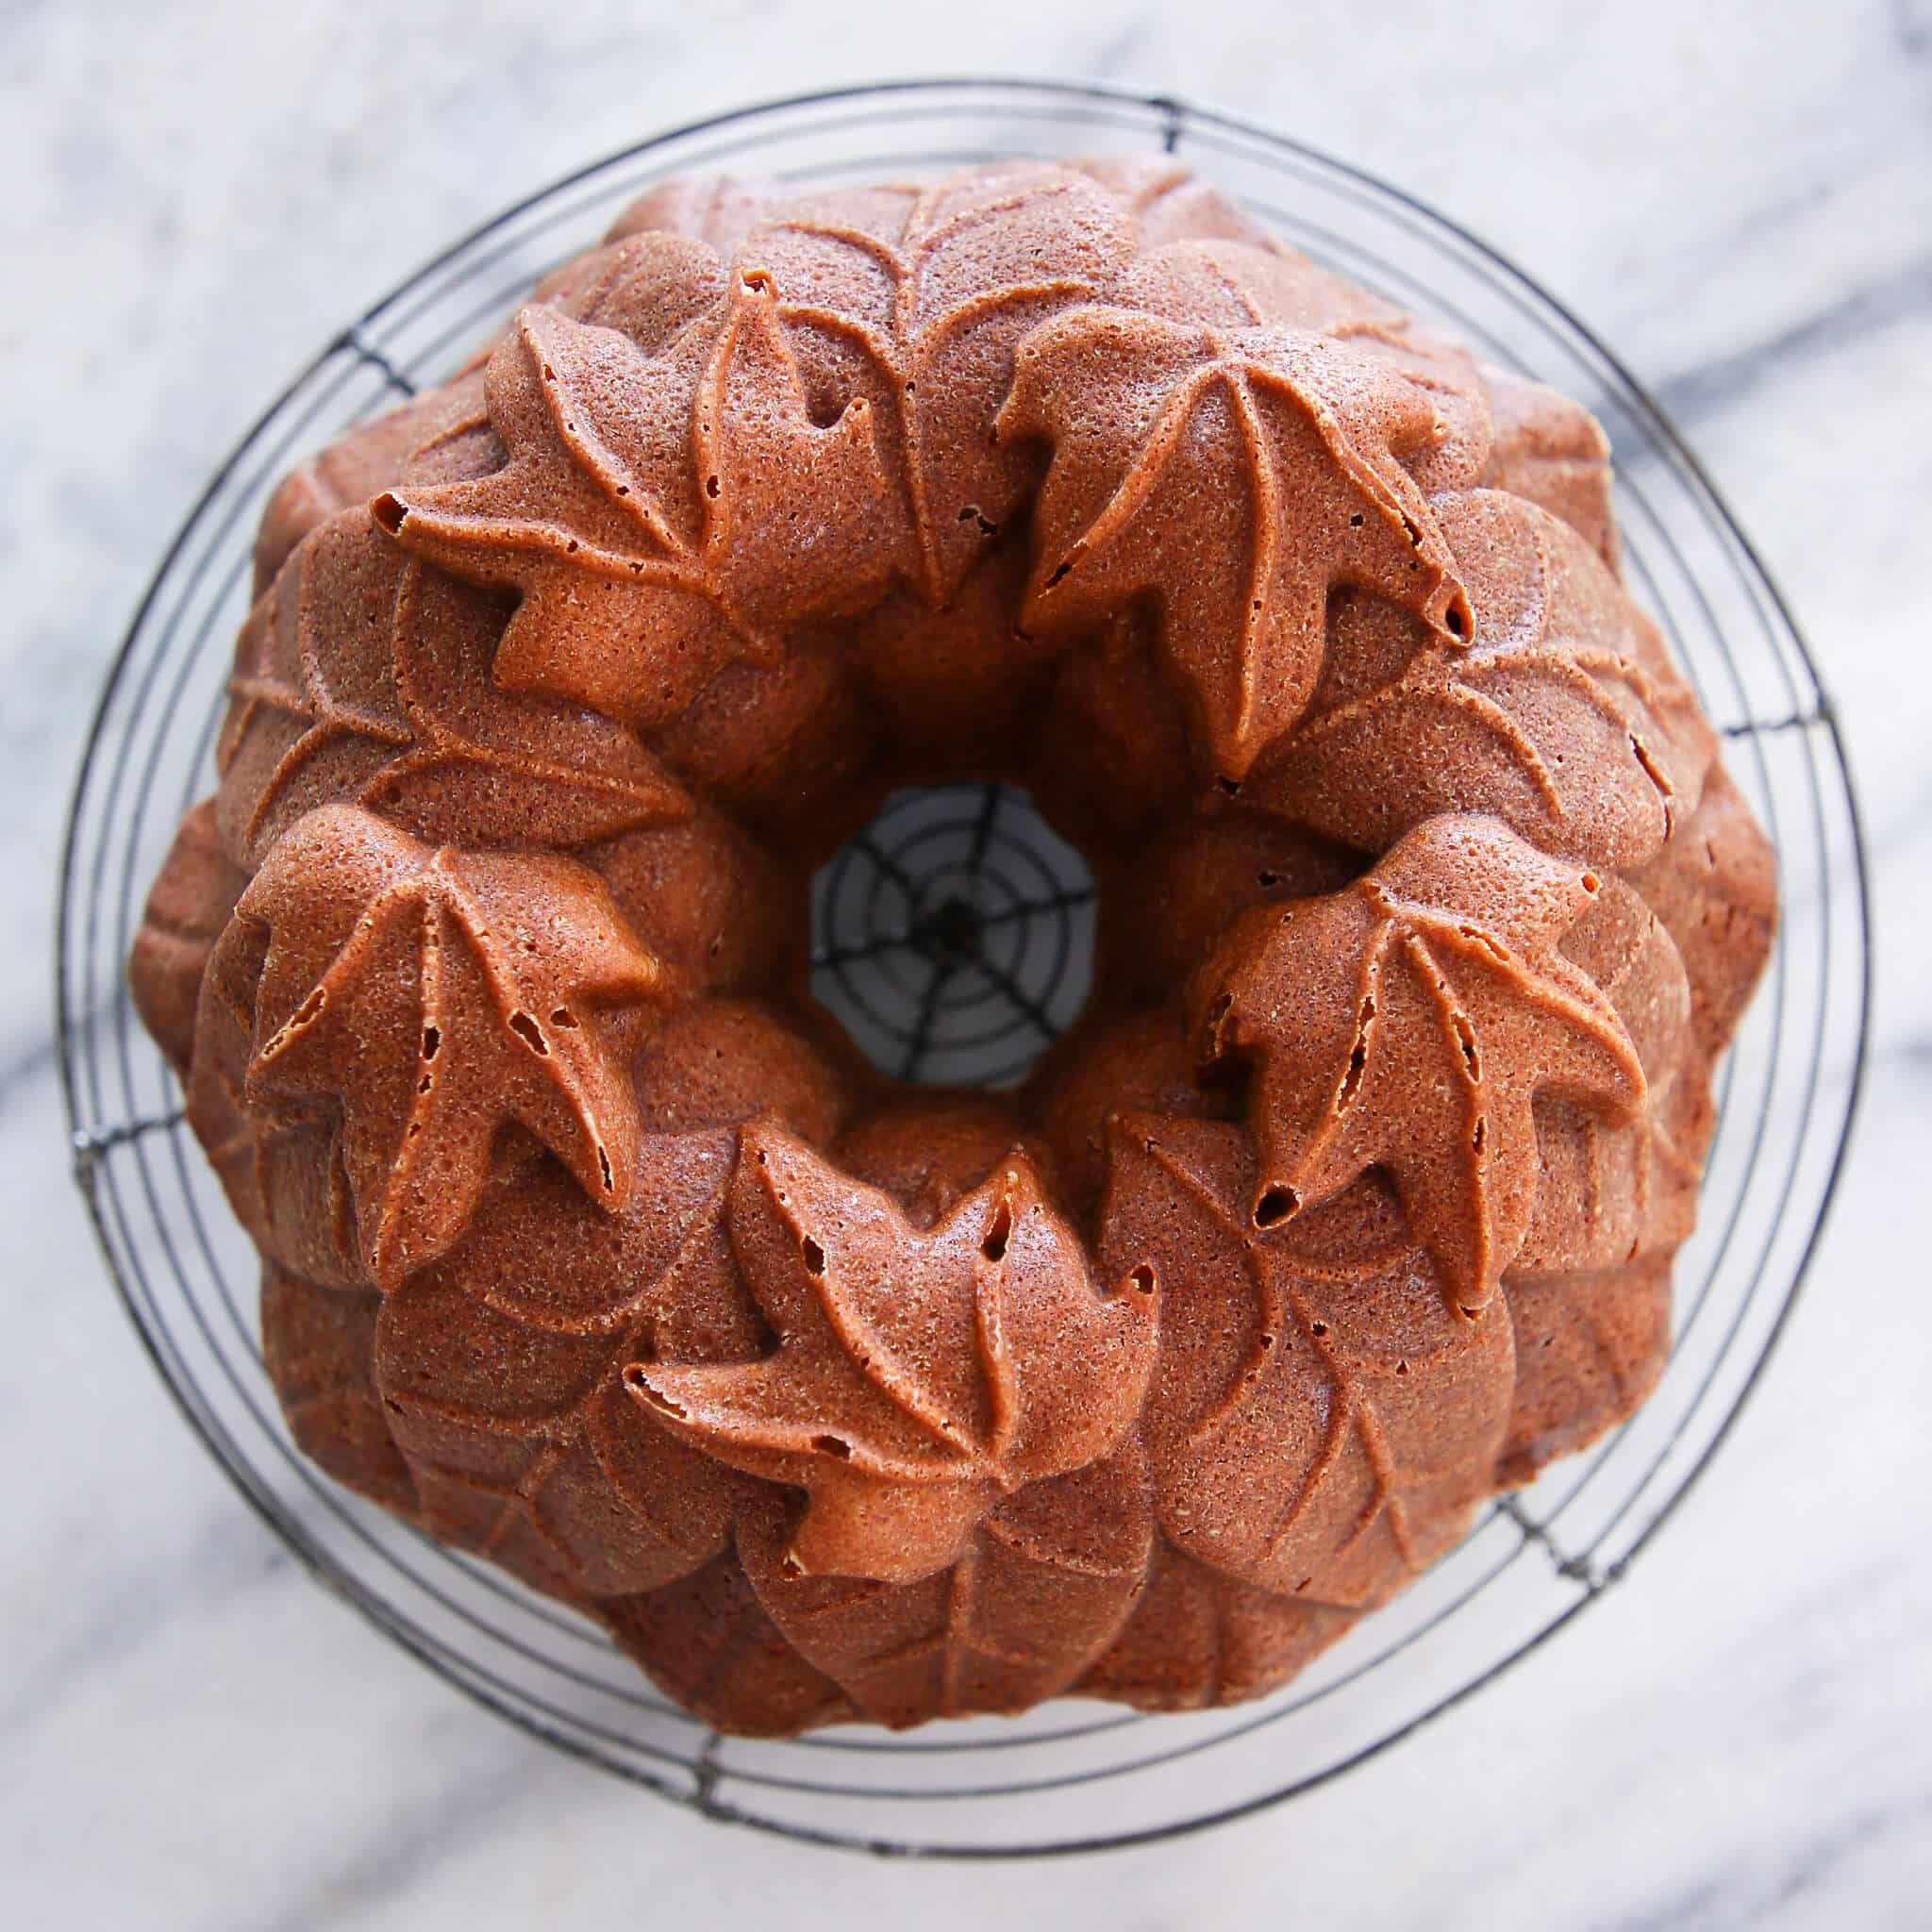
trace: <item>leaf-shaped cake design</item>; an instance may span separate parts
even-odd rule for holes
[[[1534,843],[1595,865],[1629,868],[1652,858],[1699,792],[1715,741],[1653,629],[1586,541],[1550,513],[1499,491],[1478,490],[1436,496],[1431,507],[1468,587],[1474,629],[1467,640],[1443,640],[1373,599],[1338,611],[1326,676],[1307,715],[1251,790],[1251,802],[1292,813],[1320,831],[1375,851],[1437,813],[1493,811]]]
[[[744,1365],[687,1367],[648,1359],[634,1368],[631,1387],[681,1434],[741,1469],[807,1489],[811,1504],[789,1554],[799,1572],[911,1583],[951,1564],[998,1499],[1026,1482],[1079,1468],[1108,1454],[1138,1410],[1154,1356],[1156,1299],[1129,1285],[1109,1295],[1097,1290],[1077,1236],[1045,1203],[1028,1158],[1017,1150],[927,1231],[916,1226],[889,1194],[858,1184],[772,1123],[746,1129],[731,1208],[732,1236],[752,1291],[779,1340],[773,1354]]]
[[[366,504],[371,495],[396,480],[417,446],[441,431],[451,412],[451,391],[435,389],[356,427],[281,480],[275,491],[258,527],[254,549],[253,596],[258,599],[303,540],[337,515]]]
[[[773,198],[770,183],[729,176],[675,175],[655,184],[622,210],[606,232],[605,242],[611,245],[641,233],[666,233],[697,239],[723,254],[728,254],[762,213]]]
[[[1064,307],[1105,293],[1130,261],[1134,225],[1115,199],[1082,175],[1053,167],[1015,165],[980,170],[930,187],[889,186],[817,195],[751,230],[739,259],[767,266],[781,292],[779,311],[816,391],[830,402],[855,395],[872,399],[882,447],[899,486],[888,521],[896,570],[930,605],[943,604],[1024,502],[1036,468],[1028,453],[994,444],[988,430],[1011,381],[1015,348],[1027,331]]]
[[[1025,1487],[991,1514],[949,1568],[913,1583],[796,1574],[785,1508],[774,1502],[747,1514],[739,1526],[739,1550],[748,1576],[774,1622],[806,1658],[840,1684],[860,1712],[874,1721],[899,1727],[943,1716],[1018,1711],[1065,1690],[1117,1634],[1140,1595],[1148,1561],[1152,1523],[1144,1456],[1132,1444],[1101,1463]]]
[[[270,1262],[263,1269],[260,1307],[262,1359],[296,1442],[340,1482],[409,1514],[415,1512],[417,1498],[411,1474],[391,1438],[387,1415],[375,1387],[372,1367],[380,1299],[373,1291],[346,1292],[309,1282]]]
[[[1508,1432],[1498,1460],[1498,1475],[1505,1484],[1527,1483],[1554,1458],[1581,1448],[1633,1412],[1657,1383],[1671,1350],[1671,1261],[1668,1250],[1621,1270],[1512,1278],[1506,1291],[1516,1336],[1518,1376]]]
[[[1386,1191],[1369,1179],[1287,1226],[1262,1234],[1251,1219],[1257,1171],[1242,1132],[1224,1124],[1130,1115],[1115,1120],[1098,1246],[1104,1268],[1141,1273],[1163,1291],[1162,1348],[1145,1418],[1158,1517],[1166,1536],[1189,1556],[1264,1590],[1349,1607],[1379,1603],[1449,1544],[1490,1487],[1509,1408],[1514,1371],[1508,1314],[1497,1304],[1471,1316],[1457,1307]]]
[[[1328,596],[1336,586],[1355,585],[1386,594],[1452,640],[1468,635],[1468,607],[1451,556],[1404,460],[1436,447],[1447,430],[1429,391],[1347,341],[1274,323],[1252,297],[1247,326],[1208,326],[1124,308],[1078,308],[1030,333],[1016,358],[1016,383],[997,425],[1002,441],[1044,440],[1053,453],[1035,513],[1036,564],[1024,608],[1027,623],[1046,628],[1089,628],[1142,595],[1160,601],[1164,652],[1194,698],[1215,769],[1230,782],[1242,779],[1259,754],[1297,720],[1314,691],[1324,663]]]
[[[1505,1282],[1517,1344],[1517,1386],[1498,1475],[1509,1483],[1529,1481],[1545,1462],[1584,1445],[1629,1414],[1654,1386],[1671,1348],[1671,1256],[1692,1229],[1704,1147],[1711,1118],[1706,1067],[1693,1023],[1690,986],[1682,957],[1664,924],[1628,884],[1608,879],[1587,913],[1566,933],[1561,946],[1614,1005],[1644,1068],[1648,1099],[1640,1118],[1619,1125],[1574,1103],[1540,1098],[1535,1108],[1541,1170],[1531,1219]]]
[[[816,1726],[851,1721],[857,1714],[835,1684],[805,1659],[776,1628],[747,1579],[735,1553],[727,1550],[689,1576],[651,1591],[606,1599],[595,1607],[616,1641],[684,1709],[720,1730],[744,1736],[791,1736]]]
[[[646,727],[673,716],[728,662],[777,663],[784,627],[806,617],[871,603],[885,586],[891,492],[865,397],[854,397],[824,426],[813,420],[795,357],[778,321],[779,292],[768,270],[744,267],[715,304],[654,355],[618,330],[541,307],[527,308],[488,366],[489,418],[510,458],[503,468],[472,480],[400,486],[375,500],[374,515],[408,549],[475,581],[522,593],[496,656],[495,676],[508,687],[565,696]]]
[[[250,1229],[265,1259],[287,1276],[314,1287],[367,1293],[373,1286],[361,1255],[351,1197],[341,1162],[341,1119],[320,1116],[312,1104],[253,1107],[244,1094],[252,1047],[258,985],[267,949],[267,933],[250,921],[229,917],[214,947],[202,980],[194,1033],[194,1055],[186,1088],[186,1116],[208,1152],[238,1217]]]
[[[1670,932],[1688,972],[1692,1031],[1705,1054],[1720,1055],[1736,1029],[1770,953],[1779,913],[1776,859],[1737,786],[1724,767],[1713,762],[1694,809],[1687,813],[1657,859],[1630,879]]]
[[[591,1595],[620,1594],[658,1587],[696,1568],[723,1548],[749,1484],[671,1435],[625,1392],[623,1369],[645,1350],[677,1361],[741,1357],[757,1351],[762,1332],[740,1283],[724,1229],[724,1204],[736,1150],[730,1134],[642,1136],[625,1205],[606,1212],[558,1165],[510,1169],[489,1191],[458,1243],[384,1298],[377,1327],[375,1375],[395,1441],[410,1463],[426,1510],[466,1545]]]
[[[1607,998],[1557,947],[1602,887],[1595,875],[1543,855],[1490,819],[1447,817],[1428,820],[1352,886],[1333,894],[1253,909],[1235,922],[1198,981],[1196,998],[1211,1057],[1238,1056],[1254,1066],[1250,1114],[1262,1165],[1251,1208],[1257,1226],[1274,1226],[1379,1165],[1392,1179],[1411,1225],[1464,1308],[1482,1308],[1521,1241],[1533,1204],[1539,1164],[1531,1099],[1540,1091],[1627,1120],[1641,1114],[1647,1091],[1640,1058]]]
[[[556,1153],[593,1198],[621,1208],[630,1185],[637,1123],[627,1064],[637,1015],[669,996],[663,971],[625,924],[596,874],[559,856],[430,848],[353,806],[313,811],[275,843],[237,907],[236,927],[267,928],[268,945],[256,1000],[245,1094],[250,1104],[340,1103],[343,1156],[366,1266],[385,1287],[439,1255],[461,1232],[483,1191],[499,1130],[518,1122]]]
[[[1123,285],[1124,304],[1182,325],[1208,328],[1230,336],[1263,326],[1314,333],[1345,346],[1351,357],[1375,361],[1423,395],[1435,416],[1425,436],[1400,448],[1401,467],[1424,493],[1471,484],[1485,471],[1491,454],[1491,425],[1483,374],[1467,350],[1428,331],[1397,308],[1277,242],[1260,243],[1225,235],[1196,233],[1144,251]]]
[[[1094,153],[1071,157],[1067,164],[1106,186],[1130,209],[1143,249],[1182,239],[1221,239],[1238,241],[1264,248],[1274,246],[1265,230],[1217,189],[1182,163],[1165,157]]]
[[[1078,1680],[1077,1690],[1152,1710],[1197,1709],[1249,1700],[1277,1688],[1354,1626],[1357,1613],[1342,1607],[1310,1601],[1305,1596],[1265,1591],[1195,1561],[1161,1537],[1150,1552],[1148,1578],[1128,1624]]]
[[[201,986],[209,958],[247,881],[221,847],[211,801],[203,800],[184,818],[148,898],[129,962],[130,984],[142,1023],[162,1048],[177,1076],[187,1080],[194,1047]]]
[[[304,541],[252,614],[240,644],[219,758],[223,777],[219,811],[229,850],[253,861],[307,810],[341,799],[356,800],[427,841],[576,845],[686,816],[691,802],[626,729],[570,704],[502,690],[490,672],[504,616],[494,601],[406,558],[360,509],[336,518]]]
[[[1488,364],[1479,370],[1492,425],[1491,452],[1478,483],[1525,500],[1561,519],[1613,570],[1618,560],[1608,437],[1583,406],[1543,386]]]
[[[1690,1230],[1701,1167],[1697,1093],[1688,984],[1681,958],[1667,929],[1627,883],[1606,878],[1586,912],[1564,935],[1560,949],[1608,1000],[1639,1057],[1645,1077],[1645,1105],[1635,1118],[1620,1122],[1574,1102],[1541,1095],[1534,1106],[1540,1165],[1534,1208],[1507,1278],[1610,1269],[1679,1243]]]

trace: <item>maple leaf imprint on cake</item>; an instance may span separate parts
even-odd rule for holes
[[[1161,1355],[1145,1416],[1158,1515],[1167,1536],[1191,1557],[1265,1590],[1317,1604],[1358,1608],[1383,1600],[1460,1534],[1470,1507],[1490,1490],[1514,1387],[1509,1320],[1500,1303],[1472,1317],[1455,1306],[1386,1191],[1371,1178],[1273,1238],[1257,1235],[1250,1212],[1256,1166],[1244,1134],[1227,1124],[1128,1115],[1113,1125],[1099,1248],[1108,1268],[1140,1266],[1176,1289],[1166,1295]]]
[[[791,1558],[784,1507],[772,1504],[741,1519],[738,1545],[748,1577],[780,1630],[805,1657],[838,1682],[865,1716],[894,1727],[974,1712],[1016,1712],[1065,1690],[1119,1631],[1137,1601],[1146,1574],[1153,1526],[1145,1457],[1131,1438],[1113,1456],[1078,1472],[1028,1485],[990,1514],[949,1568],[905,1586],[851,1576],[801,1574]]]
[[[1645,863],[1670,836],[1683,800],[1695,801],[1715,746],[1692,692],[1611,572],[1582,538],[1548,512],[1499,491],[1474,490],[1432,497],[1431,507],[1469,590],[1474,631],[1464,640],[1428,636],[1390,668],[1371,613],[1345,612],[1336,626],[1326,675],[1312,705],[1252,791],[1256,803],[1293,809],[1333,835],[1378,848],[1436,812],[1493,809],[1526,838],[1607,866]],[[1408,755],[1419,741],[1434,748],[1425,760]]]
[[[752,1291],[778,1337],[776,1351],[752,1363],[689,1367],[647,1359],[630,1371],[631,1389],[681,1434],[746,1472],[806,1488],[812,1501],[789,1554],[799,1574],[868,1575],[908,1584],[949,1564],[1000,1497],[1033,1480],[1079,1468],[1107,1454],[1136,1416],[1153,1358],[1156,1299],[1132,1283],[1112,1295],[1096,1290],[1078,1237],[1046,1206],[1029,1159],[1017,1150],[927,1232],[913,1224],[891,1196],[842,1174],[769,1122],[745,1129],[731,1208],[731,1233]]]
[[[905,491],[892,517],[896,569],[931,605],[942,604],[1024,500],[1033,474],[1026,454],[990,441],[986,427],[1010,379],[1014,350],[1027,330],[1076,301],[1091,300],[1114,280],[1132,258],[1136,242],[1122,210],[1088,178],[1058,169],[1017,164],[929,187],[884,188],[840,199],[838,206],[768,221],[749,235],[740,255],[770,263],[783,291],[778,311],[823,390],[834,394],[870,393],[879,404],[876,421]]]
[[[1491,819],[1443,816],[1411,832],[1362,878],[1338,893],[1250,910],[1232,924],[1195,989],[1209,1058],[1247,1059],[1255,1069],[1250,1111],[1263,1163],[1251,1209],[1257,1227],[1274,1227],[1377,1166],[1391,1176],[1412,1227],[1464,1309],[1482,1308],[1521,1241],[1533,1207],[1539,1158],[1531,1099],[1540,1091],[1627,1123],[1641,1116],[1649,1097],[1639,1056],[1607,996],[1557,945],[1601,890],[1595,874],[1544,856]]]
[[[1153,1709],[1197,1709],[1247,1701],[1283,1684],[1354,1626],[1357,1613],[1350,1608],[1256,1588],[1190,1558],[1163,1536],[1150,1551],[1146,1584],[1124,1628],[1078,1680],[1077,1691]]]
[[[1498,1475],[1505,1484],[1527,1483],[1547,1462],[1583,1447],[1632,1413],[1655,1387],[1672,1350],[1672,1259],[1668,1251],[1616,1270],[1527,1277],[1513,1274],[1507,1291],[1517,1336],[1519,1372],[1509,1436],[1499,1462]]]
[[[259,1308],[262,1362],[297,1445],[338,1480],[406,1514],[414,1511],[416,1497],[410,1471],[393,1442],[371,1367],[380,1296],[373,1291],[358,1292],[320,1287],[270,1261],[262,1268]]]
[[[1591,908],[1565,934],[1560,948],[1615,1008],[1646,1074],[1647,1101],[1635,1122],[1615,1124],[1602,1111],[1542,1093],[1535,1102],[1540,1164],[1534,1207],[1508,1276],[1512,1294],[1524,1278],[1625,1267],[1643,1254],[1668,1253],[1690,1234],[1694,1219],[1707,1110],[1690,1023],[1690,989],[1681,957],[1670,934],[1634,888],[1611,877],[1603,881]]]
[[[727,1548],[701,1569],[669,1585],[646,1592],[605,1598],[590,1607],[608,1627],[614,1639],[686,1712],[722,1732],[741,1736],[787,1738],[824,1725],[851,1722],[856,1714],[841,1690],[785,1641],[747,1579],[735,1551]]]
[[[239,821],[241,845],[258,856],[308,809],[345,797],[374,808],[420,839],[575,846],[688,816],[691,803],[628,731],[609,720],[553,699],[505,691],[490,675],[503,616],[489,599],[399,554],[361,510],[333,520],[300,545],[251,616],[240,644],[218,760]]]
[[[498,1131],[515,1121],[553,1150],[591,1197],[620,1207],[629,1189],[638,1122],[622,1030],[632,1015],[669,997],[666,972],[631,932],[594,873],[557,855],[430,848],[355,807],[332,806],[311,812],[275,844],[238,905],[237,918],[269,929],[243,1091],[251,1107],[313,1100],[340,1102],[341,1151],[364,1259],[376,1282],[389,1287],[444,1250],[465,1227],[487,1181]]]
[[[876,447],[870,402],[856,396],[824,426],[813,421],[795,358],[778,321],[778,292],[769,271],[751,265],[737,271],[724,298],[652,356],[623,333],[541,306],[525,308],[488,367],[489,419],[510,453],[507,465],[476,479],[397,488],[375,499],[374,515],[405,547],[463,577],[522,593],[495,657],[495,677],[509,687],[568,696],[643,728],[674,717],[717,672],[735,660],[775,665],[789,624],[869,600],[884,588],[891,489]]]
[[[732,1515],[749,1483],[668,1434],[625,1392],[622,1372],[643,1350],[685,1360],[756,1349],[758,1326],[741,1291],[724,1230],[724,1202],[736,1151],[732,1133],[641,1137],[635,1183],[618,1211],[596,1208],[559,1168],[531,1163],[500,1175],[459,1242],[383,1299],[374,1361],[395,1440],[415,1471],[426,1512],[467,1545],[525,1571],[560,1574],[574,1590],[603,1595],[654,1589],[695,1568],[726,1542]]]
[[[1216,769],[1232,783],[1301,715],[1321,675],[1330,590],[1346,584],[1382,592],[1451,640],[1466,639],[1471,624],[1464,591],[1421,491],[1401,458],[1433,451],[1448,431],[1430,391],[1385,358],[1330,337],[1268,324],[1259,303],[1246,297],[1252,326],[1216,329],[1122,308],[1077,308],[1034,330],[1018,352],[1014,387],[997,421],[1000,441],[1045,440],[1054,451],[1036,509],[1037,557],[1022,620],[1041,627],[1091,626],[1147,593],[1161,602],[1163,650],[1195,694]]]

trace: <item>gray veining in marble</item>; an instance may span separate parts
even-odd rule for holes
[[[396,7],[0,3],[0,1457],[9,1474],[0,1618],[0,1923],[60,1927],[341,1928],[653,1924],[971,1926],[1005,1920],[1132,1932],[1206,1924],[1465,1924],[1519,1928],[1893,1927],[1932,1924],[1932,1435],[1924,1202],[1932,1108],[1932,675],[1924,527],[1932,475],[1932,13],[1921,0],[1569,4],[1106,4],[636,6],[561,0],[541,8],[439,0]],[[1108,77],[1249,112],[1418,190],[1519,259],[1585,318],[1669,401],[1791,596],[1841,707],[1871,824],[1881,951],[1874,1061],[1857,1151],[1811,1287],[1763,1390],[1696,1499],[1594,1614],[1443,1724],[1289,1809],[1191,1842],[1075,1864],[985,1869],[874,1866],[724,1831],[556,1757],[458,1699],[315,1588],[242,1507],[179,1424],[108,1293],[67,1178],[48,1030],[51,862],[88,706],[142,582],[208,471],[294,363],[441,242],[551,175],[664,124],[740,101],[867,75],[962,69]]]

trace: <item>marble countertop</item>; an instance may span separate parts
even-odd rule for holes
[[[1924,1236],[1912,1223],[1932,1145],[1932,798],[1924,514],[1932,485],[1932,8],[1924,0],[1488,7],[1473,30],[1428,4],[980,4],[968,13],[778,0],[669,9],[591,0],[539,9],[447,0],[378,10],[223,0],[128,8],[0,3],[0,914],[13,941],[0,956],[0,1457],[12,1471],[0,1616],[0,1921],[54,1927],[423,1928],[651,1922],[813,1927],[1042,1922],[1136,1932],[1208,1924],[1638,1928],[1924,1925],[1932,1893],[1932,1438]],[[1786,587],[1839,700],[1868,815],[1880,955],[1871,1076],[1855,1154],[1813,1279],[1771,1373],[1713,1472],[1625,1590],[1443,1723],[1288,1808],[1193,1840],[1092,1860],[976,1869],[879,1865],[724,1830],[551,1754],[451,1692],[307,1580],[183,1430],[112,1298],[67,1174],[46,984],[54,852],[92,696],[144,578],[210,466],[313,344],[446,239],[537,184],[659,125],[738,102],[844,79],[956,69],[1116,79],[1249,113],[1413,188],[1521,260],[1608,340],[1669,404]]]

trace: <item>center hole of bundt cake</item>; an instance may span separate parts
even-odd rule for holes
[[[1024,789],[989,783],[902,791],[891,795],[872,823],[816,874],[813,889],[813,991],[877,1068],[893,1077],[924,1084],[1003,1088],[1022,1081],[1043,1051],[1079,1017],[1091,983],[1095,912],[1093,878],[1082,857],[1046,824]]]

